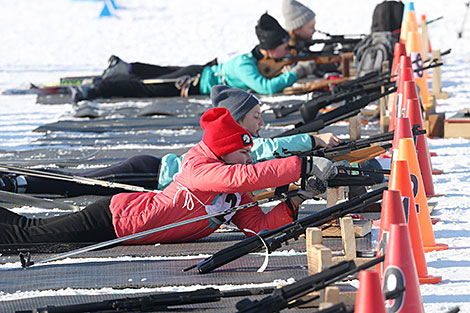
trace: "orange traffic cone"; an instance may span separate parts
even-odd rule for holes
[[[426,136],[424,134],[419,136],[418,137],[418,141],[416,143],[418,154],[418,158],[419,162],[423,175],[423,180],[425,184],[426,192],[427,197],[436,196],[434,192],[434,188],[432,184],[432,175],[438,175],[443,174],[443,170],[436,170],[432,169],[432,163],[430,158],[430,154]],[[405,109],[406,115],[410,118],[410,122],[414,125],[419,124],[421,130],[424,130],[424,124],[422,118],[422,114],[421,107],[417,99],[410,99],[405,101],[406,105]],[[409,89],[415,89],[415,86],[407,83]],[[428,187],[432,185],[432,189]]]
[[[421,170],[425,191],[426,196],[431,197],[436,195],[434,188],[432,177],[433,172],[432,169],[432,165],[426,136],[427,135],[423,134],[416,137],[416,143],[415,141],[419,165]],[[420,125],[420,129],[424,129],[421,114],[421,109],[417,98],[413,99],[408,99],[406,105],[406,113],[409,118],[411,123]],[[414,86],[409,87],[414,89]]]
[[[408,216],[405,217],[405,213],[402,204],[402,197],[400,191],[394,190],[387,190],[383,192],[379,234],[377,250],[377,258],[385,254],[386,254],[386,249],[389,236],[390,228],[392,224],[399,224],[407,222]],[[383,269],[383,263],[376,264],[376,269],[380,274],[382,279]],[[393,162],[392,163],[392,170],[393,168]]]
[[[402,138],[413,138],[412,130],[411,129],[411,125],[408,117],[402,117],[397,119],[396,124],[396,128],[394,133],[394,137],[392,143],[392,159],[396,160],[398,150],[399,140]]]
[[[397,90],[395,93],[393,103],[391,110],[390,122],[389,127],[389,131],[395,130],[396,125],[396,121],[397,117],[402,117],[401,110],[403,103],[403,86],[404,86],[403,82],[406,81],[413,80],[413,75],[411,67],[411,62],[410,58],[406,56],[400,57],[399,72],[397,82]]]
[[[422,51],[423,51],[421,39],[419,33],[416,31],[410,31],[408,34],[408,38],[406,46],[406,49],[409,54],[411,58],[413,69],[415,69],[423,67],[423,56]],[[431,106],[431,102],[429,98],[429,89],[427,83],[426,77],[423,71],[414,72],[415,81],[418,85],[420,89],[419,91],[424,108],[427,109]]]
[[[391,81],[396,81],[397,77],[393,77],[394,75],[398,75],[398,67],[400,63],[400,60],[401,56],[406,56],[406,48],[404,43],[398,43],[395,43],[394,51],[394,55],[392,63],[391,74]]]
[[[416,16],[414,8],[414,4],[411,2],[409,2],[405,4],[401,26],[400,39],[401,42],[406,42],[407,40],[407,35],[409,31],[418,31],[418,28]]]
[[[379,275],[376,271],[366,270],[362,270],[359,274],[359,287],[357,291],[354,312],[357,313],[386,313],[385,302],[385,298],[381,287]]]
[[[405,288],[402,294],[397,298],[390,300],[386,300],[386,307],[388,312],[405,313],[405,312],[424,313],[423,303],[419,287],[417,273],[412,254],[410,238],[407,224],[392,224],[390,234],[390,239],[385,257],[384,266],[385,269],[382,284],[384,293],[392,292],[399,288]]]
[[[424,185],[413,140],[409,138],[403,138],[399,140],[399,146],[396,160],[407,160],[409,166],[410,174],[416,176],[416,181],[413,181],[413,193],[417,209],[417,213],[420,227],[424,250],[425,252],[448,249],[447,244],[439,244],[435,242],[435,239],[430,216],[429,209],[424,189]]]
[[[422,239],[414,199],[412,181],[416,181],[415,177],[410,176],[408,164],[407,160],[401,160],[392,162],[391,172],[388,187],[389,191],[400,191],[404,211],[407,218],[413,255],[417,271],[418,279],[421,284],[428,283],[436,284],[442,282],[442,277],[428,275],[426,260],[424,254]]]

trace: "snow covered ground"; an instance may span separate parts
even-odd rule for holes
[[[168,1],[132,0],[116,2],[124,8],[116,9],[114,17],[97,18],[104,4],[99,1],[42,0],[0,0],[0,27],[1,31],[0,66],[0,92],[6,89],[27,86],[31,83],[58,82],[60,76],[98,74],[106,67],[108,57],[114,53],[125,60],[178,65],[205,63],[217,56],[222,60],[240,52],[247,52],[256,42],[254,27],[259,16],[267,10],[282,23],[281,1],[257,0],[220,1],[212,0],[189,1],[177,0]],[[443,169],[445,174],[433,177],[437,193],[444,194],[439,200],[438,212],[441,222],[434,225],[436,242],[449,244],[449,250],[425,254],[430,274],[443,276],[443,282],[438,285],[422,285],[421,290],[426,312],[442,312],[457,305],[465,312],[470,312],[470,194],[470,141],[462,139],[433,139],[428,141],[430,149],[439,155],[432,158],[434,168]],[[414,0],[418,18],[425,13],[430,20],[444,15],[443,19],[428,26],[433,49],[452,49],[452,54],[446,57],[443,69],[443,90],[452,94],[449,99],[439,101],[438,112],[445,112],[448,117],[460,110],[470,106],[470,22],[466,22],[462,39],[457,39],[457,33],[461,28],[465,10],[464,1]],[[37,147],[32,141],[42,135],[30,131],[38,126],[58,119],[72,110],[70,105],[45,106],[36,104],[34,95],[16,96],[0,96],[0,149],[7,150],[31,149]],[[369,33],[373,9],[379,1],[363,0],[351,1],[343,0],[315,1],[303,1],[317,13],[317,28],[332,34],[356,34]],[[11,299],[11,295],[0,292],[0,301]]]

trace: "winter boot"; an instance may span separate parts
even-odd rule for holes
[[[17,193],[23,193],[26,191],[27,183],[26,178],[23,176],[17,176],[14,174],[0,174],[0,190],[12,192]]]
[[[118,57],[113,55],[109,58],[108,63],[108,68],[104,71],[102,75],[102,79],[106,79],[112,76],[121,75],[129,75],[129,64],[123,61]]]

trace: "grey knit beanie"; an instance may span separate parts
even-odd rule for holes
[[[315,17],[315,13],[310,9],[302,4],[294,0],[283,0],[282,8],[282,12],[284,17],[285,23],[285,30],[291,31],[296,29],[302,26],[307,23]]]
[[[261,103],[259,99],[253,95],[243,90],[237,88],[233,88],[225,85],[216,85],[212,87],[211,94],[211,98],[212,104],[216,107],[222,107],[227,108],[230,112],[234,120],[238,121],[242,118],[255,106]]]

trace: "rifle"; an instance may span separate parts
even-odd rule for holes
[[[371,102],[381,98],[396,91],[396,86],[383,92],[379,92],[371,94],[367,94],[356,100],[348,102],[345,104],[319,116],[314,120],[307,123],[297,123],[293,129],[284,132],[278,135],[274,136],[274,138],[287,136],[304,133],[315,132],[329,125],[347,118],[357,115],[363,107],[367,106]]]
[[[369,147],[373,144],[392,140],[394,136],[394,131],[390,131],[385,133],[373,135],[367,138],[362,138],[355,141],[345,141],[341,142],[338,146],[329,148],[315,148],[311,150],[305,151],[290,151],[286,149],[282,150],[283,155],[276,153],[274,155],[275,158],[280,158],[295,155],[300,157],[307,156],[314,156],[323,157],[337,161],[341,161],[337,157],[350,153],[354,151],[363,149]],[[413,136],[418,136],[426,133],[426,130],[420,130],[420,124],[415,124],[412,128],[412,132]]]
[[[253,301],[245,299],[237,303],[236,307],[238,312],[249,313],[253,312],[271,313],[278,312],[283,309],[288,308],[293,308],[319,298],[319,296],[312,297],[312,299],[306,300],[298,299],[311,292],[318,291],[338,281],[356,273],[374,266],[379,263],[384,261],[384,255],[356,267],[354,260],[343,261],[325,270],[302,279],[297,282],[274,291],[272,295],[260,300]]]
[[[388,187],[383,187],[355,197],[349,200],[330,207],[324,210],[317,212],[273,230],[268,230],[262,231],[256,236],[248,238],[222,250],[190,267],[183,269],[183,271],[187,271],[197,267],[199,273],[204,274],[241,257],[247,254],[259,251],[266,246],[269,254],[281,247],[281,245],[291,239],[296,239],[305,232],[306,228],[319,226],[331,220],[336,219],[350,213],[359,211],[369,204],[374,203],[382,198],[383,192]]]
[[[353,99],[353,98],[361,95],[379,91],[382,86],[389,88],[394,84],[387,81],[372,83],[368,85],[362,84],[351,90],[342,90],[338,93],[328,93],[319,95],[306,102],[297,103],[288,107],[273,108],[272,110],[276,118],[282,118],[301,109],[300,110],[305,121],[305,119],[303,110],[308,109],[306,116],[311,120],[315,118],[319,110],[333,103]],[[350,81],[346,81],[340,84],[346,83]]]
[[[317,64],[328,64],[341,62],[345,58],[351,59],[354,55],[350,52],[343,53],[319,52],[308,52],[301,56],[291,57],[293,56],[276,59],[262,59],[258,61],[257,67],[259,71],[264,77],[268,78],[272,78],[277,76],[280,74],[283,67],[299,61],[306,61],[313,60],[317,62]]]
[[[346,39],[344,35],[333,35],[335,36],[330,36],[330,38],[322,39],[312,39],[305,41],[305,45],[308,46],[312,46],[316,44],[335,45],[335,44],[350,45],[355,45],[360,42],[363,38],[347,38]]]
[[[223,298],[234,297],[238,297],[267,294],[273,292],[274,288],[253,289],[243,290],[224,291],[214,288],[207,288],[198,290],[186,292],[176,292],[164,293],[146,296],[136,297],[129,297],[121,299],[108,300],[104,301],[62,306],[49,306],[26,311],[16,311],[16,313],[63,313],[72,312],[76,313],[85,312],[115,312],[146,312],[174,310],[170,307],[175,306],[200,303],[217,302]]]

